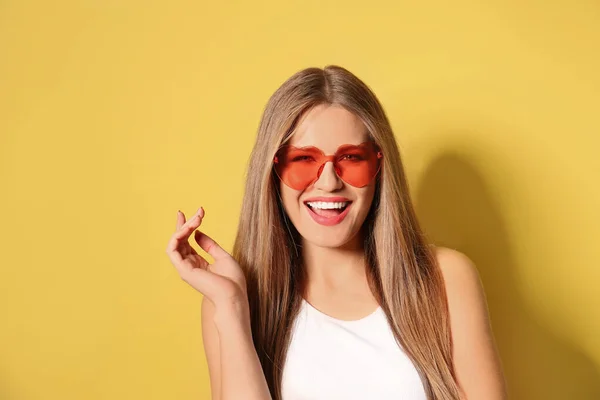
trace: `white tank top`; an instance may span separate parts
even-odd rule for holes
[[[293,325],[291,341],[284,366],[282,381],[282,400],[364,400],[368,399],[387,400],[426,400],[426,395],[419,375],[412,362],[395,340],[384,312],[380,306],[374,313],[359,320],[351,321],[338,320],[319,311],[302,298],[301,310]]]

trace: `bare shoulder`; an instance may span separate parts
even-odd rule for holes
[[[479,328],[487,327],[488,323],[488,313],[486,300],[483,286],[476,266],[472,260],[465,254],[457,250],[445,247],[436,247],[435,252],[439,267],[443,276],[452,323],[462,319],[473,321],[473,318],[477,318]],[[455,329],[467,328],[467,326],[461,324]],[[453,333],[457,334],[461,332],[454,331]]]
[[[500,358],[495,345],[484,288],[476,265],[468,256],[457,250],[444,247],[435,247],[435,253],[444,280],[448,303],[453,345],[453,358],[459,383],[465,392],[467,399],[506,399],[506,385],[503,374]]]
[[[473,261],[465,254],[457,250],[446,247],[436,246],[434,249],[437,260],[444,275],[444,277],[454,278],[459,277],[463,279],[472,279],[475,277],[479,278],[477,269]]]

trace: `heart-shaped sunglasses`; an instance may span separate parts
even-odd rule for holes
[[[326,163],[333,162],[336,173],[343,181],[352,186],[360,188],[366,186],[373,180],[380,170],[383,154],[375,143],[370,140],[357,145],[346,144],[339,146],[334,155],[327,155],[320,149],[314,146],[298,147],[291,145],[284,145],[279,148],[273,160],[274,165],[277,176],[289,187],[296,190],[304,190],[319,178]]]

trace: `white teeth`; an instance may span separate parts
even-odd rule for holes
[[[324,209],[340,209],[344,207],[350,203],[348,202],[309,202],[307,203],[311,208]]]

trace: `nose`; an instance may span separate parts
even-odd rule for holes
[[[322,168],[320,176],[314,184],[314,188],[330,192],[339,189],[343,188],[343,183],[340,177],[337,174],[333,162],[330,161],[325,163]]]

